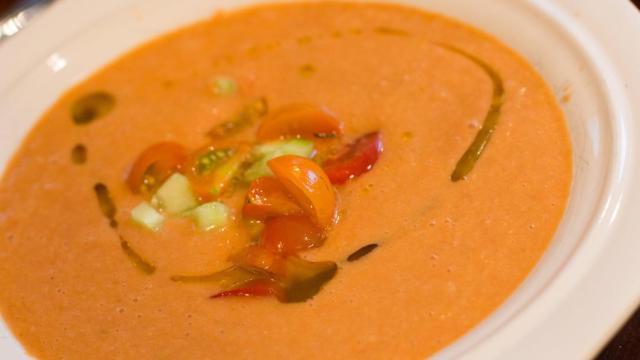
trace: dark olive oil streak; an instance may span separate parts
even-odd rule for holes
[[[304,281],[290,281],[283,287],[284,291],[278,296],[278,300],[282,303],[297,303],[304,302],[312,298],[321,291],[324,286],[335,277],[339,269],[336,263],[332,262],[326,262],[326,268],[322,271],[316,274],[311,278]]]
[[[109,190],[106,185],[102,183],[98,183],[94,185],[94,191],[96,195],[101,212],[109,221],[110,226],[113,228],[117,228],[118,224],[115,218],[116,213],[117,209],[111,197]]]
[[[493,84],[493,92],[491,106],[478,133],[469,147],[459,160],[455,168],[450,177],[451,181],[456,182],[464,179],[472,170],[488,144],[495,129],[498,123],[504,101],[505,92],[502,78],[494,68],[478,58],[462,50],[446,44],[435,44],[441,47],[464,57],[479,66],[490,78]]]
[[[71,111],[71,115],[73,122],[77,125],[86,125],[101,117],[106,115],[111,112],[114,107],[116,102],[114,96],[104,91],[95,91],[97,92],[90,93],[78,99],[72,104]]]
[[[373,29],[374,33],[375,33],[383,35],[396,36],[409,36],[411,35],[407,32],[403,30],[389,27],[385,26],[380,26]]]
[[[102,183],[98,183],[94,185],[94,191],[96,195],[101,212],[109,221],[110,226],[115,229],[119,226],[115,218],[117,209],[110,194],[108,187]],[[126,240],[118,233],[120,241],[121,248],[135,267],[144,273],[149,275],[155,273],[156,267],[146,260],[132,248]]]
[[[128,242],[121,236],[119,234],[120,240],[120,244],[122,249],[127,256],[131,261],[134,267],[146,274],[149,275],[153,274],[156,270],[156,267],[146,260],[130,246]]]
[[[373,243],[364,246],[357,250],[347,257],[347,261],[349,262],[353,262],[358,260],[362,258],[370,253],[378,247],[379,245],[375,243]]]
[[[73,163],[79,165],[84,164],[87,160],[87,147],[82,144],[77,144],[72,148],[71,155],[71,159]]]

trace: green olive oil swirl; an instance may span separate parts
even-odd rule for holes
[[[117,228],[118,224],[115,217],[117,210],[115,205],[111,197],[109,190],[105,184],[101,183],[94,184],[94,191],[96,195],[101,212],[109,221],[110,226],[113,228]]]
[[[94,185],[94,191],[96,195],[101,212],[109,221],[110,226],[117,232],[118,223],[115,218],[117,210],[116,206],[110,194],[108,187],[102,183],[98,183]],[[154,274],[156,267],[146,260],[130,246],[130,244],[118,233],[121,248],[125,254],[136,268],[148,275]]]
[[[114,96],[104,91],[98,91],[87,94],[78,99],[72,104],[71,111],[71,115],[73,122],[77,125],[86,125],[101,117],[105,116],[112,111],[116,102]]]
[[[132,248],[129,243],[120,236],[120,244],[123,251],[127,256],[134,266],[136,268],[146,274],[149,275],[153,274],[156,270],[156,267],[148,261],[144,259],[141,255]]]
[[[444,44],[438,44],[439,46],[462,56],[474,63],[484,70],[491,80],[493,84],[493,92],[491,106],[478,133],[469,147],[459,160],[455,168],[450,177],[451,181],[456,182],[464,179],[472,170],[488,144],[498,123],[505,95],[503,80],[496,70],[482,60],[460,49]]]

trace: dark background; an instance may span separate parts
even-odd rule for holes
[[[638,309],[632,317],[607,345],[596,358],[596,360],[636,360],[640,359],[640,309]],[[0,0],[0,18],[2,18],[4,12],[19,3],[23,4],[37,2],[33,0],[24,0],[20,1],[12,0]],[[630,39],[630,45],[636,44],[636,46],[640,46],[640,39]],[[640,10],[640,0],[631,0],[635,5]],[[607,0],[601,0],[604,7]],[[589,327],[589,324],[584,325]]]

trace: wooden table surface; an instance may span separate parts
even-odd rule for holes
[[[624,326],[597,356],[595,360],[640,360],[640,307],[632,316]],[[0,0],[0,14],[9,9],[16,3],[21,3],[34,2],[34,0],[24,0],[20,1],[12,0]],[[631,0],[635,5],[640,10],[640,0]],[[601,0],[605,6],[607,0]],[[633,40],[638,44],[638,39]]]

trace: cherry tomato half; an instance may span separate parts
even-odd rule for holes
[[[383,150],[382,138],[379,132],[372,132],[359,138],[353,143],[338,157],[326,161],[323,166],[326,173],[332,184],[341,184],[362,174],[368,171],[374,166]]]
[[[298,103],[287,105],[275,111],[267,118],[263,121],[258,129],[257,136],[258,140],[263,141],[290,137],[315,138],[336,137],[342,135],[343,123],[326,109],[307,104]]]
[[[281,216],[273,218],[267,220],[265,226],[261,239],[262,246],[269,250],[286,255],[292,255],[301,251],[321,246],[324,241],[324,236],[322,230],[306,216],[294,215],[290,216]]]
[[[321,228],[329,226],[335,219],[337,200],[335,191],[329,179],[321,167],[311,160],[303,157],[292,155],[286,155],[268,161],[267,164],[273,172],[277,178],[303,209]]]
[[[214,199],[230,188],[234,178],[238,175],[242,165],[250,153],[250,147],[244,144],[241,144],[235,147],[222,147],[210,145],[201,148],[192,154],[189,161],[185,167],[194,192],[202,202],[210,201]]]
[[[275,178],[271,177],[261,177],[252,182],[246,196],[246,201],[243,207],[243,215],[248,218],[259,220],[264,220],[271,217],[282,215],[302,214],[303,210],[288,193],[284,186]]]
[[[182,166],[186,163],[188,157],[186,148],[176,143],[170,142],[162,142],[153,145],[144,150],[139,156],[133,165],[127,177],[126,182],[131,191],[135,193],[143,193],[150,194],[166,180],[171,175],[175,172],[180,170]]]
[[[189,160],[184,167],[191,184],[193,192],[203,201],[211,201],[214,197],[211,191],[213,187],[214,177],[215,170],[227,161],[236,151],[229,147],[225,147],[221,148],[213,145],[206,145],[193,152],[189,157]]]

